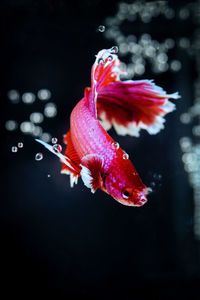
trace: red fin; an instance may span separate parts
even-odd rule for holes
[[[67,144],[67,146],[65,152],[65,158],[66,156],[69,160],[72,167],[73,168],[71,168],[64,163],[62,163],[62,168],[61,173],[70,175],[70,184],[72,188],[73,186],[73,184],[78,182],[77,181],[77,180],[80,175],[81,168],[80,165],[80,159],[75,149],[74,148],[71,138],[70,130],[65,136],[63,140],[63,142]]]
[[[103,182],[101,177],[103,164],[103,158],[100,156],[96,154],[91,154],[84,156],[81,161],[81,166],[82,168],[80,173],[83,181],[85,185],[89,188],[91,188],[91,191],[94,193],[98,187],[101,187]]]
[[[91,73],[91,89],[90,91],[87,87],[85,90],[85,97],[87,98],[88,102],[88,107],[89,105],[91,111],[97,116],[96,111],[96,106],[97,96],[100,90],[105,86],[117,80],[119,80],[119,74],[124,73],[124,71],[120,70],[118,66],[120,65],[120,62],[117,56],[113,51],[112,48],[110,49],[104,49],[98,52],[95,62],[93,65]]]
[[[169,112],[174,111],[175,105],[167,99],[171,98],[177,99],[180,96],[176,93],[168,95],[163,89],[157,86],[151,80],[144,80],[132,81],[130,80],[121,82],[119,81],[113,82],[103,87],[98,93],[97,104],[98,116],[102,119],[104,128],[108,129],[113,125],[118,134],[124,135],[128,134],[132,135],[139,136],[139,130],[143,128],[147,130],[150,134],[155,134],[160,131],[164,127],[163,123],[165,122],[163,116]]]

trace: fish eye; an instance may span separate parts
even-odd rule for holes
[[[129,191],[127,189],[123,189],[122,192],[122,197],[125,199],[129,199],[131,195]]]

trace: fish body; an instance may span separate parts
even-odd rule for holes
[[[103,49],[97,54],[95,62],[92,68],[91,77],[91,87],[85,88],[84,96],[75,107],[72,112],[70,118],[70,129],[64,138],[64,141],[67,145],[64,156],[60,153],[55,153],[62,160],[62,173],[70,175],[71,187],[81,177],[84,183],[93,193],[99,188],[110,195],[119,202],[125,205],[132,206],[140,206],[147,202],[147,195],[151,189],[146,187],[142,182],[134,166],[128,156],[106,131],[113,126],[118,134],[123,135],[127,134],[135,136],[139,136],[139,131],[144,128],[151,134],[155,134],[161,130],[164,126],[164,120],[163,116],[174,109],[176,106],[167,99],[172,98],[179,98],[177,93],[169,95],[165,93],[162,89],[149,80],[127,81],[120,81],[120,74],[124,72],[120,68],[120,62],[117,56],[111,49]],[[38,141],[51,151],[54,152],[53,147],[39,140]]]

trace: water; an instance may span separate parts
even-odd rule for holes
[[[39,161],[43,159],[43,154],[41,153],[37,153],[35,156],[35,160],[38,161]]]

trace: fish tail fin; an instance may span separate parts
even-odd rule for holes
[[[175,109],[175,105],[169,101],[169,98],[176,99],[180,97],[178,93],[168,94],[160,87],[154,84],[152,80],[140,80],[134,81],[130,80],[124,81],[120,81],[120,75],[125,73],[127,73],[120,68],[120,62],[113,47],[110,49],[103,49],[97,54],[95,62],[92,68],[91,77],[91,88],[85,88],[85,97],[92,112],[102,120],[103,127],[107,130],[113,125],[118,134],[123,135],[129,134],[130,135],[139,136],[140,129],[146,129],[151,134],[156,134],[164,127],[163,123],[165,122],[164,116]]]
[[[129,80],[125,81],[116,81],[107,85],[98,93],[97,106],[98,116],[102,121],[102,125],[107,131],[113,126],[118,134],[125,135],[139,136],[140,129],[145,129],[150,134],[157,134],[164,126],[165,119],[163,117],[168,113],[175,109],[175,104],[174,104],[168,100],[169,98],[176,99],[180,97],[178,93],[168,94],[160,87],[154,84],[152,80],[138,80],[136,81]]]

